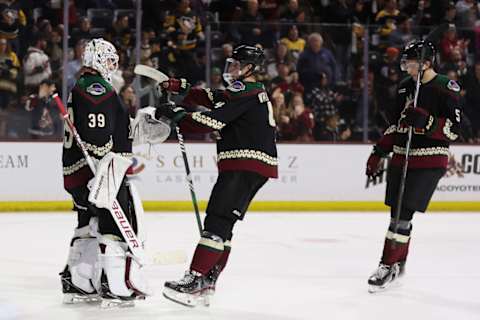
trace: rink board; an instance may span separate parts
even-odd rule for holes
[[[372,146],[348,144],[335,145],[323,144],[280,144],[278,148],[279,156],[279,179],[271,180],[261,189],[252,205],[251,210],[271,211],[308,211],[329,210],[382,211],[386,209],[383,203],[385,188],[385,177],[367,185],[364,173],[365,164]],[[0,211],[67,210],[71,208],[71,202],[68,195],[63,189],[60,143],[0,143]],[[190,194],[186,184],[182,158],[177,143],[168,143],[151,148],[137,148],[135,157],[137,173],[133,178],[139,189],[147,210],[159,210],[174,211],[191,210]],[[480,211],[480,146],[453,146],[452,151],[452,163],[456,163],[457,170],[451,170],[450,174],[441,180],[429,210],[452,211]],[[187,151],[197,196],[203,209],[217,176],[215,144],[187,143]]]

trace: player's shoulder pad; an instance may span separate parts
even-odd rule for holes
[[[97,75],[85,75],[80,78],[77,83],[81,90],[93,97],[100,97],[112,91],[113,89],[110,83],[109,83],[101,77]]]
[[[237,80],[226,88],[229,91],[236,93],[243,91],[245,91],[246,87],[246,85],[241,81]]]
[[[443,75],[437,75],[437,79],[436,79],[440,86],[447,89],[447,90],[452,91],[456,93],[459,93],[461,89],[459,83],[454,80],[449,79],[447,76]]]

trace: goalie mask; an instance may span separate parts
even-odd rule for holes
[[[119,58],[116,50],[113,44],[101,38],[93,39],[86,44],[84,52],[82,58],[82,65],[93,69],[99,72],[102,77],[111,84],[111,78],[113,74],[118,68],[118,64]]]
[[[241,45],[233,50],[232,57],[226,59],[223,76],[224,81],[230,85],[237,80],[241,80],[254,74],[259,71],[263,64],[265,59],[265,56],[263,50],[257,47],[249,46],[245,45]],[[250,69],[248,69],[244,74],[244,66],[251,65]]]

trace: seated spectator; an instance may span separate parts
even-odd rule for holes
[[[112,22],[112,27],[108,30],[112,37],[113,42],[117,44],[120,44],[126,41],[123,39],[128,35],[132,34],[131,33],[131,29],[129,23],[129,16],[125,14],[120,14],[122,15],[118,15],[116,20]]]
[[[259,5],[259,9],[261,13],[265,18],[268,21],[274,21],[278,19],[280,9],[281,1],[275,0],[262,0]]]
[[[465,76],[467,72],[467,64],[461,52],[460,48],[454,48],[450,53],[450,59],[441,64],[441,70],[444,72],[453,71],[458,74],[456,75],[461,78]]]
[[[47,79],[42,81],[38,87],[38,93],[30,95],[25,105],[25,109],[31,113],[31,126],[28,131],[30,134],[32,139],[38,139],[44,137],[60,137],[63,131],[63,122],[59,115],[59,113],[53,101],[50,97],[56,90],[55,84],[50,80]]]
[[[122,87],[119,92],[120,97],[122,102],[128,110],[128,112],[131,118],[134,118],[138,109],[137,100],[133,86],[129,84],[127,84]]]
[[[51,35],[47,43],[47,47],[46,52],[50,58],[50,62],[53,74],[53,79],[61,81],[61,76],[62,78],[61,72],[63,69],[63,53],[62,32],[63,32],[60,28],[56,28],[52,30]]]
[[[456,28],[455,25],[451,25],[445,33],[440,43],[440,49],[441,57],[443,62],[453,62],[454,56],[453,51],[458,49],[463,58],[465,57],[466,49],[468,48],[469,40],[458,39]]]
[[[315,85],[320,82],[322,74],[325,74],[328,80],[328,83],[335,84],[337,80],[337,65],[334,57],[332,53],[329,49],[323,47],[323,39],[321,35],[317,33],[312,33],[308,38],[308,46],[300,55],[297,65],[297,70],[299,74],[300,80],[305,89],[306,93],[310,93]]]
[[[319,128],[323,127],[327,116],[338,113],[337,102],[337,93],[332,90],[327,78],[326,74],[322,73],[320,79],[320,80],[314,88],[311,93],[307,94],[306,99],[307,103],[311,106],[314,113],[315,119],[315,125]]]
[[[247,0],[245,9],[241,21],[242,22],[239,26],[239,32],[241,36],[241,40],[243,44],[251,45],[262,44],[264,43],[263,34],[264,30],[263,29],[264,19],[258,10],[259,8],[258,0]]]
[[[46,39],[41,36],[36,35],[33,40],[31,45],[28,49],[26,54],[23,59],[23,63],[24,83],[29,94],[37,91],[37,87],[42,81],[51,78],[52,73],[49,56],[43,51],[47,48],[47,43]]]
[[[91,33],[91,22],[89,18],[85,16],[86,17],[81,17],[79,20],[79,28],[77,29],[72,30],[72,34],[70,40],[70,45],[74,45],[79,42],[78,41],[82,39],[89,40],[93,38],[92,34]]]
[[[466,92],[465,97],[465,104],[464,111],[467,116],[471,120],[474,133],[474,135],[480,142],[480,61],[477,61],[472,69],[468,73],[467,77],[464,84],[464,88]]]
[[[17,93],[17,78],[20,65],[17,55],[12,51],[10,46],[6,38],[0,38],[0,109],[5,110],[9,103],[14,98]]]
[[[306,13],[304,9],[299,5],[299,0],[288,0],[285,8],[281,11],[280,16],[280,21],[294,24],[298,24],[299,29],[301,34],[306,34],[306,27],[304,24],[307,20]]]
[[[352,133],[350,129],[343,124],[338,114],[332,114],[327,117],[325,121],[325,125],[316,132],[315,136],[315,140],[320,141],[328,141],[333,142],[346,141],[351,137]]]
[[[399,15],[397,19],[397,28],[391,32],[386,40],[386,45],[389,46],[394,47],[401,50],[405,47],[407,43],[411,42],[414,38],[413,31],[413,26],[412,28],[413,20],[405,15]]]
[[[74,50],[74,59],[68,62],[66,67],[67,81],[67,88],[69,92],[74,86],[80,74],[79,75],[82,65],[82,57],[86,44],[86,40],[79,40],[76,44]]]
[[[26,26],[26,17],[22,9],[21,9],[12,1],[2,1],[0,4],[0,36],[7,39],[13,39],[17,38],[18,33],[21,26]]]
[[[302,96],[301,94],[294,94],[290,101],[289,108],[290,113],[290,117],[284,121],[282,130],[284,139],[302,142],[308,142],[313,141],[313,134],[312,130],[314,127],[314,117],[312,113],[309,109],[305,107]]]
[[[188,75],[189,70],[195,67],[195,50],[198,46],[198,42],[204,40],[204,36],[200,19],[191,9],[189,0],[180,0],[176,10],[166,17],[166,20],[164,24],[171,47],[175,48],[177,64],[179,68],[179,75],[184,77]]]
[[[300,53],[304,50],[306,42],[304,39],[299,37],[299,33],[297,25],[293,25],[289,27],[288,32],[288,36],[281,39],[281,43],[285,44],[295,59],[298,59]]]
[[[293,59],[290,53],[286,44],[282,43],[278,43],[277,47],[275,49],[274,56],[266,62],[266,66],[267,64],[266,70],[268,77],[272,79],[278,76],[278,72],[277,67],[280,64],[284,64],[288,66],[290,70],[295,69],[295,64],[293,63]]]
[[[216,67],[212,69],[211,73],[210,88],[214,89],[225,90],[225,86],[223,85],[222,72],[220,68]]]
[[[226,43],[222,45],[222,49],[221,56],[216,57],[215,60],[215,66],[216,66],[222,70],[225,66],[226,59],[232,57],[233,51],[233,47],[231,43]]]

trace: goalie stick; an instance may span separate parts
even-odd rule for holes
[[[115,198],[114,200],[109,209],[108,209],[121,233],[129,247],[132,254],[142,266],[146,263],[145,252],[142,246],[142,242],[138,238],[121,207],[117,200]],[[56,92],[52,97],[54,100],[66,124],[69,128],[86,160],[94,176],[96,172],[96,167],[91,157],[88,152],[84,142],[78,133],[62,101]]]
[[[201,235],[203,229],[200,216],[197,200],[190,169],[187,156],[186,151],[184,140],[179,127],[176,125],[176,131],[186,172],[186,178],[189,188],[194,209],[197,225]],[[150,78],[156,82],[155,90],[159,90],[163,89],[160,84],[164,82],[169,80],[169,77],[160,71],[154,68],[144,65],[139,64],[134,67],[134,73],[143,76]],[[168,93],[167,95],[167,101],[170,101]],[[157,91],[157,96],[159,96],[159,92]]]

